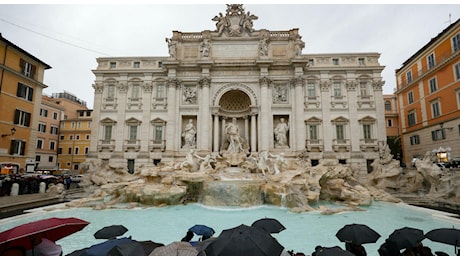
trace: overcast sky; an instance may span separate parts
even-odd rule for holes
[[[44,83],[48,86],[43,93],[48,94],[67,91],[86,101],[89,108],[93,108],[93,85],[95,77],[92,70],[97,68],[96,57],[142,56],[168,56],[166,37],[172,37],[172,31],[197,32],[216,29],[215,24],[211,19],[220,12],[225,14],[226,8],[225,2],[210,5],[204,3],[187,5],[172,1],[172,5],[156,4],[146,5],[135,1],[128,3],[88,5],[87,3],[74,5],[64,4],[42,3],[37,5],[25,3],[0,5],[0,32],[2,36],[51,66],[45,73]],[[439,4],[374,4],[370,5],[356,4],[299,4],[286,4],[267,5],[263,4],[244,4],[245,11],[249,11],[259,17],[254,23],[254,29],[285,30],[297,28],[305,44],[303,54],[362,52],[377,52],[381,54],[379,61],[385,68],[382,74],[385,82],[383,94],[391,94],[396,86],[395,81],[395,70],[401,67],[402,63],[444,29],[459,18],[460,6],[447,3]]]

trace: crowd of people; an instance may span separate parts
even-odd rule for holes
[[[0,181],[0,196],[10,196],[12,191],[13,184],[16,183],[18,184],[18,188],[17,195],[32,194],[40,192],[40,183],[45,183],[45,190],[47,190],[50,184],[58,185],[56,184],[61,183],[67,188],[65,189],[70,189],[71,184],[72,180],[70,176],[56,176],[48,175],[44,177],[40,175],[28,175],[12,174],[1,176]]]

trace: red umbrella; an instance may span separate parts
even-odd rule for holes
[[[27,250],[32,249],[31,236],[38,234],[40,234],[44,237],[52,241],[56,241],[62,238],[81,230],[90,223],[86,221],[76,218],[49,218],[20,225],[0,233],[0,248],[17,245],[23,247]]]

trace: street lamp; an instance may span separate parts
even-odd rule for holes
[[[13,126],[13,128],[11,128],[10,132],[11,130],[11,134],[2,134],[1,136],[2,138],[7,136],[11,136],[15,134],[16,130]]]

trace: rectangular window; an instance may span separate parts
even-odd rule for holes
[[[459,33],[452,38],[453,50],[455,52],[459,50],[460,50],[460,33]]]
[[[47,117],[48,113],[48,110],[44,109],[40,109],[40,116]]]
[[[58,113],[57,112],[53,112],[53,119],[56,120],[58,119]]]
[[[390,111],[392,110],[391,102],[388,100],[386,101],[385,102],[385,110]]]
[[[39,123],[38,126],[38,131],[41,132],[46,133],[46,124],[43,124]]]
[[[363,125],[363,136],[365,140],[370,140],[372,139],[371,130],[371,125]]]
[[[35,78],[34,77],[36,70],[36,66],[29,63],[22,59],[20,59],[20,65],[22,74],[28,77],[33,78]]]
[[[49,156],[48,161],[49,162],[53,162],[54,161],[54,157],[53,156]]]
[[[387,121],[387,125],[388,127],[392,127],[393,126],[392,121],[392,119],[388,119]]]
[[[42,156],[38,155],[36,157],[36,162],[40,162],[41,161],[41,157]]]
[[[50,141],[50,150],[55,150],[56,148],[56,142],[54,141]]]
[[[307,92],[308,98],[315,98],[316,100],[316,92],[315,83],[308,83],[307,86]]]
[[[133,67],[136,68],[140,68],[140,62],[139,61],[135,61],[133,64]]]
[[[445,136],[445,132],[444,130],[446,129],[439,129],[435,130],[431,132],[432,134],[432,139],[433,141],[445,139],[446,138]]]
[[[90,135],[86,135],[86,140],[89,140],[90,139]]]
[[[37,144],[36,148],[38,149],[42,149],[43,147],[43,140],[39,139],[37,140]]]
[[[34,89],[28,86],[18,82],[17,95],[17,97],[20,97],[29,101],[33,101],[33,99]]]
[[[76,135],[76,140],[80,140],[80,135]]]
[[[112,137],[112,127],[111,125],[108,125],[104,126],[104,140],[107,141],[111,141]]]
[[[333,86],[334,96],[335,98],[339,98],[342,97],[341,90],[341,83],[339,82],[334,82]]]
[[[460,63],[458,63],[454,65],[455,78],[456,80],[460,80]]]
[[[133,85],[132,87],[132,91],[131,95],[132,93],[131,97],[134,99],[135,99],[139,98],[139,94],[140,86],[138,85]]]
[[[365,59],[363,58],[358,58],[358,62],[360,66],[364,66],[365,64]]]
[[[137,140],[137,126],[135,125],[133,125],[129,127],[129,140],[133,141],[136,140]]]
[[[427,56],[427,61],[428,69],[430,69],[434,67],[435,66],[435,62],[434,53],[431,54]]]
[[[344,129],[343,125],[336,125],[336,139],[338,140],[342,140],[346,139],[344,137]]]
[[[436,78],[433,78],[429,80],[430,92],[431,93],[435,92],[436,90],[437,92],[437,83]]]
[[[58,133],[58,128],[54,126],[51,126],[50,133],[53,134],[57,135]]]
[[[309,132],[310,140],[318,140],[317,129],[317,125],[310,125],[309,128]]]
[[[81,128],[81,122],[77,122],[77,127],[78,129]]]
[[[69,140],[73,140],[73,135],[69,135]]]
[[[416,123],[415,111],[412,111],[408,113],[408,125],[411,126],[415,125]]]
[[[360,92],[361,98],[364,98],[369,96],[367,86],[367,82],[362,82],[358,83],[360,84]]]
[[[79,147],[75,147],[75,154],[79,154]]]
[[[410,71],[409,70],[406,74],[406,82],[407,84],[411,82],[412,82],[412,72]]]
[[[110,69],[112,69],[116,68],[116,62],[111,62],[109,63]]]
[[[157,86],[156,97],[158,99],[163,99],[164,97],[164,93],[165,87],[163,85],[159,85]]]
[[[439,101],[436,101],[431,103],[432,113],[433,118],[439,117],[441,114]]]
[[[158,142],[158,141],[162,141],[163,126],[155,126],[155,138],[154,140]]]
[[[62,148],[58,148],[58,152],[56,153],[61,154],[62,154]]]
[[[75,129],[75,122],[71,122],[71,128],[74,129]]]
[[[26,112],[16,109],[15,111],[14,124],[25,126],[29,127],[30,126],[31,114],[27,112]]]
[[[68,149],[68,154],[72,154],[72,148],[70,146]]]
[[[337,58],[333,58],[332,61],[333,65],[339,65],[339,59]]]
[[[12,155],[23,155],[25,154],[26,142],[19,140],[11,140],[10,153]]]
[[[314,59],[309,59],[308,62],[309,67],[310,66],[314,66]]]
[[[413,93],[411,90],[408,94],[408,103],[411,104],[414,102],[414,98]]]
[[[415,136],[410,136],[410,143],[411,145],[420,144],[420,139],[419,135],[413,135]]]
[[[60,135],[60,140],[64,140],[64,135]]]
[[[109,85],[108,88],[107,93],[107,97],[108,99],[112,99],[115,98],[115,86],[113,85]]]
[[[88,155],[89,150],[88,146],[87,148],[86,146],[84,150],[86,155],[87,153]]]

